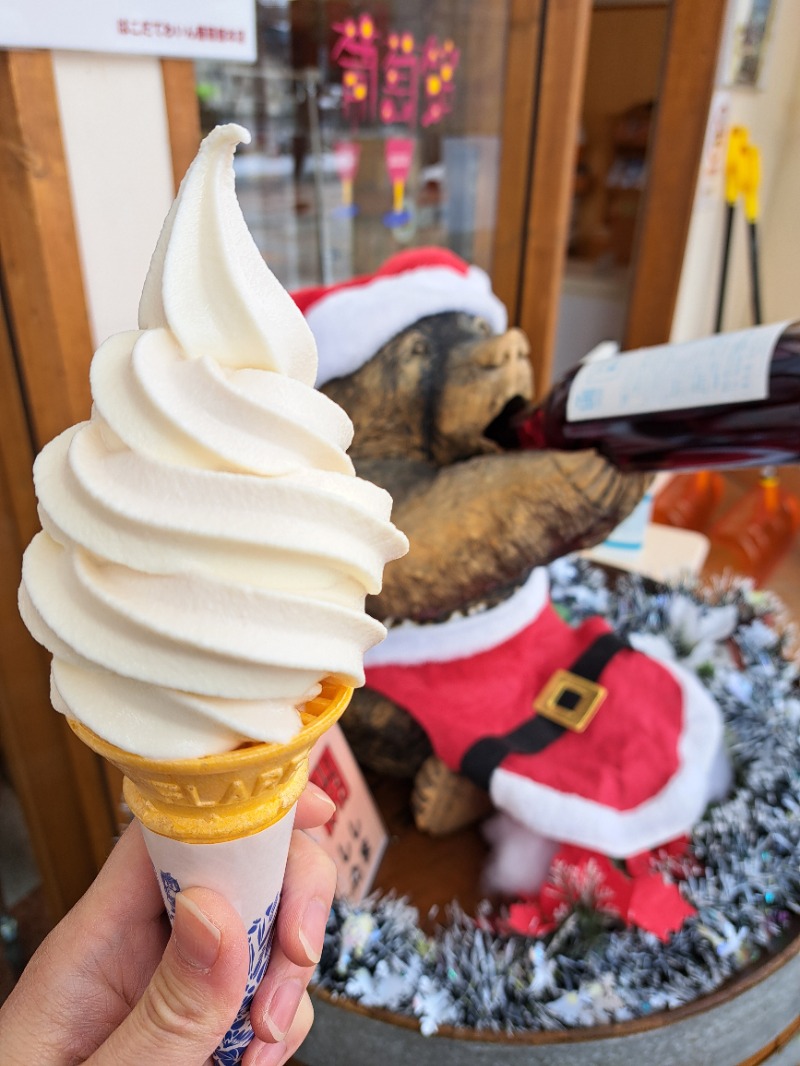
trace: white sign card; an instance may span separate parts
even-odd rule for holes
[[[365,780],[340,727],[336,724],[317,742],[310,755],[310,780],[323,789],[337,805],[336,813],[327,824],[307,832],[333,859],[337,868],[337,895],[355,904],[364,898],[370,890],[388,841],[387,833]]]
[[[27,0],[23,3],[0,3],[0,48],[42,48],[205,59],[252,61],[256,58],[255,0],[68,0]]]

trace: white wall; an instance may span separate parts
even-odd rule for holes
[[[727,96],[729,125],[740,124],[749,128],[751,141],[760,148],[762,163],[760,236],[762,308],[765,322],[800,317],[800,267],[797,262],[800,248],[800,0],[779,0],[774,16],[762,89],[725,88],[723,81],[727,41],[723,45],[717,91]],[[707,334],[713,331],[722,253],[725,214],[722,170],[716,180],[716,195],[700,180],[692,218],[671,337],[676,342]],[[736,213],[730,270],[728,278],[723,329],[745,328],[752,324],[746,230],[741,208]]]
[[[800,318],[800,55],[793,66],[794,93],[790,101],[782,148],[777,158],[777,172],[772,185],[769,212],[765,212],[763,239],[765,253],[764,278],[769,314],[776,319]],[[800,38],[800,19],[796,19],[795,38]],[[800,8],[800,4],[795,5],[795,15]]]
[[[173,194],[170,149],[160,62],[157,58],[103,55],[74,52],[53,52],[53,62],[63,138],[88,309],[95,347],[111,334],[136,327],[138,302],[148,265]]]

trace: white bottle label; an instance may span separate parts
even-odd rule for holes
[[[768,397],[770,363],[775,344],[790,323],[784,322],[672,345],[665,345],[625,352],[618,357],[589,362],[581,366],[570,388],[567,405],[567,422],[573,422],[639,414],[755,401]]]

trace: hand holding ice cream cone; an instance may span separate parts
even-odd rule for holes
[[[32,1062],[87,1060],[95,1066],[124,1066],[156,1061],[161,1066],[186,1066],[207,1061],[238,1011],[248,972],[249,947],[243,921],[224,897],[207,889],[190,889],[176,897],[176,923],[168,942],[163,920],[162,902],[140,828],[136,822],[123,835],[94,884],[36,954],[0,1011],[0,1044],[4,1066],[27,1066]],[[305,990],[312,963],[321,950],[326,913],[336,878],[329,859],[303,831],[293,836],[272,957],[252,1014],[256,1036],[247,1058],[261,1057],[271,1064],[286,1061],[303,1040],[313,1019]],[[321,824],[330,816],[334,805],[312,785],[303,794],[297,808],[297,827],[305,830]]]

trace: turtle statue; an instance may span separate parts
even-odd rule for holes
[[[410,553],[386,569],[382,591],[368,599],[368,610],[394,633],[412,630],[432,646],[454,618],[464,620],[490,644],[490,620],[509,610],[542,567],[563,555],[600,542],[635,508],[650,482],[645,475],[623,474],[595,452],[523,451],[504,448],[510,419],[533,400],[533,383],[528,341],[522,330],[507,327],[506,310],[493,293],[487,275],[444,249],[422,249],[395,255],[376,274],[339,286],[304,290],[293,294],[317,339],[320,361],[318,386],[346,410],[355,425],[350,454],[360,475],[386,488],[394,499],[393,520],[410,537]],[[359,763],[377,772],[416,778],[413,803],[418,826],[439,834],[461,826],[489,810],[486,792],[433,756],[429,735],[407,711],[371,685],[368,659],[367,686],[357,691],[342,724]]]
[[[542,584],[545,565],[567,553],[599,543],[635,508],[650,481],[645,475],[622,473],[595,452],[521,451],[503,447],[511,418],[531,402],[533,389],[528,340],[518,328],[508,328],[506,313],[484,273],[439,247],[398,254],[376,274],[337,287],[305,290],[294,295],[317,339],[320,359],[318,386],[346,410],[355,425],[351,454],[358,474],[386,488],[394,499],[393,519],[411,540],[410,553],[386,569],[382,591],[368,599],[368,610],[389,628],[388,640],[367,655],[366,688],[357,690],[343,724],[357,760],[373,772],[415,778],[412,803],[418,827],[440,834],[462,826],[490,810],[488,781],[493,768],[463,774],[453,770],[486,754],[459,751],[444,761],[455,719],[482,715],[491,734],[499,702],[516,672],[516,656],[527,655],[561,629],[568,644],[573,634],[549,606]],[[525,626],[527,651],[507,641]],[[446,725],[439,726],[428,709],[435,704]],[[662,741],[667,748],[678,743],[677,734]]]

